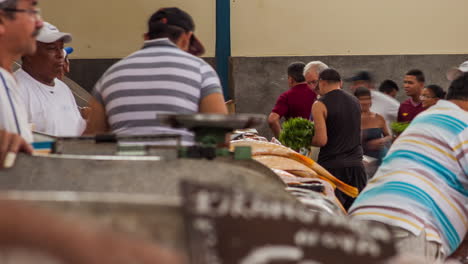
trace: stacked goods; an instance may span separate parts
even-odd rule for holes
[[[250,146],[252,149],[252,154],[253,158],[268,167],[272,169],[283,179],[287,175],[294,177],[316,180],[320,180],[320,182],[327,182],[326,186],[330,186],[333,188],[337,188],[352,198],[357,197],[358,193],[357,188],[350,186],[333,176],[328,171],[311,159],[296,152],[291,149],[278,144],[267,142],[251,140],[239,140],[237,141],[231,141],[231,147],[233,148],[239,146]],[[288,174],[279,173],[279,171],[283,171]],[[295,180],[292,178],[288,180]],[[329,191],[328,194],[332,195]]]
[[[281,179],[282,181],[291,186],[296,186],[302,184],[309,184],[318,183],[323,185],[324,189],[323,194],[328,197],[334,199],[335,199],[334,189],[335,187],[330,182],[316,178],[311,178],[299,177],[291,173],[284,170],[272,169]]]

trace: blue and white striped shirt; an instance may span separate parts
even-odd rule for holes
[[[447,255],[455,251],[464,238],[468,228],[468,113],[452,102],[440,100],[437,104],[419,115],[396,141],[383,161],[382,165],[364,190],[358,197],[349,212],[352,216],[359,219],[377,221],[402,228],[416,235],[425,230],[427,240],[440,243]]]

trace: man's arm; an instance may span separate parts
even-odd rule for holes
[[[166,249],[156,244],[148,242],[138,238],[131,238],[120,233],[113,232],[97,226],[93,226],[91,222],[84,224],[77,219],[69,218],[24,202],[4,200],[0,198],[0,205],[2,209],[0,213],[0,246],[7,249],[17,247],[35,252],[45,253],[48,257],[54,257],[62,263],[76,264],[81,263],[93,264],[112,263],[127,263],[131,262],[144,264],[157,263],[177,264],[184,263],[184,258],[177,253]]]
[[[110,132],[109,131],[109,126],[108,124],[106,112],[104,106],[99,102],[96,99],[92,98],[90,102],[90,106],[89,117],[85,131],[82,133],[85,135],[93,135]]]
[[[220,80],[215,70],[207,63],[203,62],[200,68],[201,78],[202,76],[201,85],[201,99],[199,105],[199,113],[216,114],[229,114],[225,103],[221,85]]]
[[[282,93],[278,98],[274,106],[268,119],[268,122],[271,129],[275,137],[278,139],[281,132],[281,130],[280,119],[288,113],[289,106],[287,98],[287,93]]]
[[[269,114],[268,121],[269,126],[273,133],[276,138],[279,139],[279,136],[281,132],[280,118],[281,118],[277,113],[273,112]]]
[[[327,115],[327,111],[326,107],[322,102],[318,101],[317,101],[313,104],[312,109],[312,115],[314,120],[315,128],[315,132],[314,136],[312,140],[312,144],[313,146],[322,147],[326,145],[328,140],[327,135],[326,119]]]
[[[16,154],[20,151],[30,154],[33,152],[32,146],[25,141],[20,135],[8,132],[4,130],[0,130],[0,168],[11,168],[14,164],[16,158]]]
[[[222,94],[220,93],[212,93],[203,98],[200,103],[199,109],[199,113],[224,114],[228,114],[227,108]]]

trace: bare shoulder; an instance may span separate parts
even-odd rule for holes
[[[379,122],[384,123],[386,122],[383,116],[377,113],[375,113],[375,119]]]
[[[312,114],[314,118],[314,121],[318,116],[322,116],[324,118],[328,117],[327,116],[327,110],[326,106],[323,102],[317,101],[312,105]]]
[[[314,102],[312,106],[312,109],[314,109],[314,108],[318,110],[319,109],[326,109],[326,105],[322,102],[317,100],[317,101]]]
[[[377,113],[375,113],[375,118],[379,120],[384,120],[384,117],[381,115]]]

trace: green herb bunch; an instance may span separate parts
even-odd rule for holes
[[[308,148],[311,146],[311,142],[315,132],[314,123],[304,118],[299,117],[297,118],[292,118],[284,122],[282,126],[283,127],[279,137],[280,142],[284,145],[294,150],[299,150],[302,148]]]
[[[391,127],[392,131],[396,134],[400,134],[408,127],[410,123],[406,122],[393,122],[392,124],[391,122]]]

